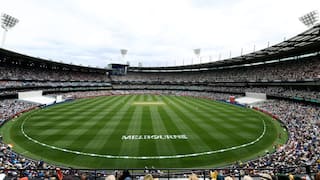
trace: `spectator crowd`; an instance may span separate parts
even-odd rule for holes
[[[313,105],[308,105],[301,103],[294,102],[281,100],[271,100],[273,101],[268,101],[256,106],[259,108],[275,115],[284,123],[288,131],[289,135],[289,139],[286,145],[277,148],[276,152],[252,161],[247,162],[243,164],[237,164],[238,166],[248,168],[254,168],[258,167],[263,168],[272,168],[279,169],[287,167],[297,167],[291,170],[291,171],[295,173],[301,173],[306,165],[315,164],[319,163],[320,157],[320,107]]]
[[[58,70],[54,69],[36,68],[25,67],[15,66],[8,66],[10,67],[5,66],[1,67],[0,65],[0,80],[33,80],[40,81],[38,80],[47,81],[109,81],[107,74],[94,72],[86,72],[67,70]]]
[[[289,87],[277,86],[248,87],[238,86],[217,86],[195,85],[156,85],[126,84],[113,85],[113,89],[130,90],[130,89],[137,90],[169,90],[192,91],[200,91],[221,93],[238,94],[245,94],[245,92],[265,93],[270,96],[290,98],[295,98],[307,100],[314,100],[320,102],[320,92],[318,91],[306,88],[304,89],[294,89]]]
[[[210,83],[215,82],[240,82],[273,81],[277,80],[280,81],[294,81],[316,79],[320,79],[320,62],[318,58],[312,59],[306,59],[286,61],[282,62],[251,66],[232,68],[219,69],[202,71],[180,72],[136,72],[131,72],[129,71],[127,76],[111,76],[113,81],[126,81],[159,82],[164,82],[168,81],[173,82],[206,82]]]

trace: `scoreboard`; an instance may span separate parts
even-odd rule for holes
[[[127,64],[110,64],[108,65],[111,70],[111,75],[125,75],[127,74],[127,70],[128,66]]]

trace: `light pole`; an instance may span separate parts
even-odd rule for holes
[[[122,61],[125,62],[125,57],[127,54],[128,50],[126,49],[120,49],[120,52],[122,56]],[[127,62],[127,66],[124,66],[124,74],[127,74],[127,68],[129,64],[128,60]]]
[[[2,12],[1,19],[1,26],[4,30],[2,40],[1,47],[3,47],[4,46],[6,34],[8,30],[16,25],[19,21],[18,19],[11,16],[7,14],[3,13]]]
[[[120,49],[120,52],[122,57],[122,61],[125,62],[125,57],[127,54],[128,50],[126,49]]]
[[[197,49],[195,49],[193,50],[195,55],[197,58],[197,59],[201,65],[200,59],[200,55],[201,49],[199,48]]]

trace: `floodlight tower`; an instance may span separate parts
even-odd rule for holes
[[[319,19],[319,14],[317,10],[313,10],[315,11],[312,11],[300,17],[299,20],[304,24],[309,27],[310,27],[316,24]]]
[[[198,62],[202,63],[200,61],[200,55],[201,49],[199,48],[195,49],[193,51],[195,55],[197,58]]]
[[[18,19],[11,16],[7,14],[3,13],[2,12],[1,19],[1,26],[4,30],[3,35],[1,46],[2,48],[4,45],[5,39],[7,31],[11,28],[15,26],[19,21]]]
[[[122,61],[125,62],[125,57],[127,54],[128,50],[126,49],[120,49],[120,52],[122,57]]]

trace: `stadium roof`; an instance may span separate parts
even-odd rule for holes
[[[69,64],[58,62],[47,60],[39,58],[33,57],[26,55],[21,54],[11,51],[0,48],[0,57],[3,61],[4,57],[6,61],[12,61],[10,62],[17,61],[21,62],[22,66],[24,64],[32,63],[40,65],[44,65],[49,68],[51,67],[68,69],[71,70],[75,71],[92,72],[102,72],[100,73],[106,72],[111,70],[109,69],[98,68],[92,67],[88,67],[76,65]]]
[[[219,67],[228,66],[233,66],[263,62],[275,60],[279,60],[285,58],[299,56],[311,53],[320,52],[320,24],[318,24],[302,33],[280,43],[258,51],[229,59],[214,62],[199,64],[190,65],[182,66],[160,67],[130,67],[129,70],[134,71],[153,71],[162,70],[167,71],[165,70],[171,71],[178,70],[176,71],[186,70],[188,71],[194,69],[203,69]]]

